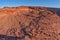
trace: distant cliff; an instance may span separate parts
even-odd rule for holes
[[[50,10],[56,12],[56,14],[60,16],[60,8],[47,8]]]

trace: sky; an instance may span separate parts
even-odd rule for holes
[[[9,7],[22,6],[40,6],[49,7],[53,7],[60,8],[60,0],[0,0],[0,8],[3,7],[8,6]]]

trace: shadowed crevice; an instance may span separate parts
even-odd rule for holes
[[[16,37],[4,35],[0,35],[0,40],[21,40],[21,38],[20,37]]]

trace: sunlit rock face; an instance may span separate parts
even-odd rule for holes
[[[19,7],[5,7],[1,9],[0,10],[0,39],[3,40],[60,40],[59,37],[60,39],[60,16],[59,16],[54,12],[43,7],[29,7],[25,6],[21,6]]]

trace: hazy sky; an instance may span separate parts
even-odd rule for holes
[[[40,6],[53,7],[59,7],[60,9],[60,0],[0,0],[0,7],[9,6],[23,6],[21,5],[28,6]]]

